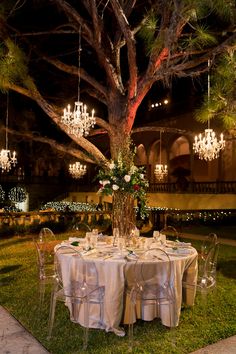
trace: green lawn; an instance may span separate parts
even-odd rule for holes
[[[140,321],[134,326],[135,332],[135,346],[134,353],[155,353],[167,354],[174,353],[182,354],[191,352],[206,345],[236,334],[236,324],[235,320],[236,306],[236,247],[221,245],[218,266],[218,283],[217,290],[208,297],[207,310],[206,314],[198,296],[194,308],[183,308],[179,327],[171,331],[163,327],[158,320],[149,323]],[[56,313],[53,337],[49,342],[47,338],[47,325],[50,295],[50,289],[47,288],[44,308],[39,314],[37,291],[37,274],[35,249],[30,237],[14,237],[0,240],[0,303],[7,309],[53,354],[65,354],[80,353],[82,345],[82,331],[80,326],[70,322],[67,309],[63,304],[59,304]],[[116,336],[112,333],[96,330],[90,330],[88,353],[116,354],[128,352],[128,341],[127,336],[122,338]],[[193,245],[199,248],[199,242],[193,242]],[[60,238],[66,238],[62,234]]]

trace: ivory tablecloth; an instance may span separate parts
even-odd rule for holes
[[[104,328],[107,332],[112,331],[118,335],[124,335],[124,331],[120,328],[121,322],[127,322],[127,314],[129,299],[124,296],[125,292],[125,286],[126,274],[132,272],[135,262],[129,261],[125,258],[121,258],[116,254],[114,258],[98,257],[94,254],[90,256],[88,254],[85,258],[93,260],[97,269],[99,281],[99,285],[105,286],[104,305],[103,324],[99,323],[100,307],[96,304],[90,305],[89,328]],[[182,284],[183,277],[189,284],[195,284],[197,277],[197,251],[192,248],[190,254],[174,255],[170,256],[173,275],[173,284],[176,302],[173,309],[175,316],[175,323],[171,325],[178,327],[182,301],[184,299],[187,305],[194,305],[195,291],[186,289],[183,295]],[[79,258],[71,256],[73,254],[62,254],[58,255],[61,263],[63,283],[65,287],[69,286],[71,279],[77,280],[79,265],[78,267]],[[145,306],[141,313],[138,313],[137,316],[149,321],[156,317],[160,317],[163,324],[170,327],[168,309],[164,307],[158,310],[152,306]],[[72,321],[84,324],[83,317],[83,311],[80,311],[78,318],[74,318],[72,311],[71,304],[67,302]]]

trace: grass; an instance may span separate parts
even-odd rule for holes
[[[192,308],[183,308],[179,326],[172,330],[164,328],[158,320],[150,322],[138,321],[134,327],[135,348],[134,353],[152,354],[156,353],[167,354],[182,354],[189,353],[219,340],[236,334],[235,314],[236,310],[236,276],[235,272],[236,264],[236,247],[221,245],[218,264],[218,283],[217,290],[208,296],[207,313],[204,314],[204,309],[200,297],[196,297],[196,305]],[[46,288],[46,298],[40,314],[38,304],[36,254],[31,238],[22,236],[0,240],[0,303],[13,315],[53,354],[72,354],[82,352],[82,328],[70,321],[67,309],[63,304],[58,304],[52,340],[47,341],[47,325],[49,309],[50,288]],[[100,330],[90,330],[88,353],[99,354],[120,354],[128,352],[128,336],[121,338],[116,336],[112,333],[106,333]],[[199,241],[194,241],[193,245],[199,249]],[[61,240],[69,236],[60,235]]]

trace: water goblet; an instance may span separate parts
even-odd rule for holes
[[[117,244],[119,251],[119,252],[122,256],[123,252],[123,251],[125,247],[125,239],[123,237],[119,237],[118,240]]]
[[[113,228],[113,247],[115,245],[120,235],[119,234],[119,229],[117,228]]]

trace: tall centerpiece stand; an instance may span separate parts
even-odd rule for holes
[[[136,212],[135,207],[139,201],[139,214],[143,219],[146,215],[146,210],[145,206],[146,202],[146,190],[148,186],[148,182],[145,177],[145,172],[143,167],[138,167],[134,165],[134,160],[135,150],[132,155],[132,156],[121,151],[118,155],[117,160],[111,160],[109,164],[105,168],[100,170],[98,174],[99,184],[100,185],[99,192],[104,195],[108,195],[112,196],[112,227],[118,229],[119,237],[125,238],[125,243],[128,244],[133,234],[132,231],[135,227],[135,216]]]

